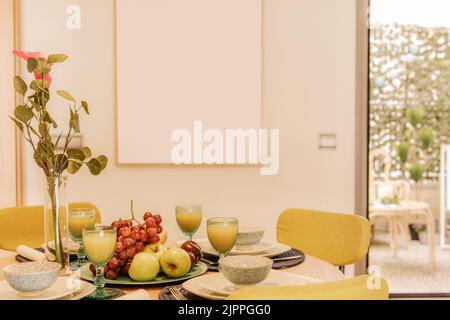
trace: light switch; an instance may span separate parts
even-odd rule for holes
[[[337,143],[336,134],[332,133],[327,133],[323,134],[319,134],[319,149],[336,149],[337,147]]]

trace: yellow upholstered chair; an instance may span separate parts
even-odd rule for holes
[[[254,287],[240,290],[228,297],[227,300],[385,300],[389,298],[389,290],[387,282],[381,278],[378,282],[374,279],[373,283],[369,275],[363,275],[351,279],[334,282],[315,284],[310,284],[298,286],[266,287]],[[372,284],[376,285],[370,289]]]
[[[369,248],[370,238],[370,224],[368,220],[360,216],[354,215],[340,214],[300,209],[288,209],[281,213],[278,220],[277,227],[277,240],[310,255],[326,261],[336,266],[343,266],[355,263],[365,257]]]
[[[40,247],[44,241],[44,220],[43,215],[44,211],[43,206],[22,206],[24,207],[19,207],[0,209],[0,249],[15,251],[18,245],[26,245],[33,248]],[[81,203],[73,203],[69,204],[69,209],[85,208],[94,209],[96,212],[96,222],[101,223],[101,216],[100,212],[96,206],[90,203],[79,202]]]

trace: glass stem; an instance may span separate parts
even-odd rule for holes
[[[82,267],[81,266],[86,262],[86,256],[84,250],[84,245],[82,241],[79,241],[79,248],[77,253],[78,261],[78,266]]]
[[[96,276],[94,280],[94,284],[95,284],[97,291],[105,286],[105,279],[102,272],[102,268],[98,266],[96,266]]]

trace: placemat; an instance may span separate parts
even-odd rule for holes
[[[296,256],[300,256],[301,257],[295,259],[283,261],[274,261],[272,268],[273,269],[282,269],[292,267],[300,264],[305,261],[305,256],[303,252],[299,250],[295,249],[294,249],[289,250],[289,251],[279,255],[272,257],[272,259]]]
[[[287,268],[301,264],[305,259],[305,256],[303,252],[299,250],[295,249],[292,249],[282,254],[272,257],[272,259],[278,258],[282,258],[294,256],[302,256],[300,257],[295,259],[283,261],[274,261],[273,264],[272,269],[282,269]],[[203,258],[215,263],[218,261],[218,257],[214,255],[203,253]],[[210,265],[205,261],[206,264],[208,264],[208,270],[211,271],[218,271],[218,266],[216,265]]]
[[[206,299],[193,294],[182,287],[182,285],[177,285],[172,287],[178,288],[183,296],[188,300],[208,300]],[[170,291],[169,286],[162,289],[159,294],[159,300],[177,300],[172,294]]]

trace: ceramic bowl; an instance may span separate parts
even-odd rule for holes
[[[54,284],[58,277],[59,270],[61,269],[60,263],[46,262],[31,262],[12,264],[3,268],[3,272],[8,283],[11,287],[18,291],[23,295],[30,296],[34,296],[40,294]]]
[[[266,279],[272,267],[273,261],[268,258],[260,256],[254,256],[239,255],[235,256],[229,256],[219,259],[219,268],[226,279],[232,283],[239,286],[254,285],[260,283]]]
[[[242,228],[239,228],[236,243],[237,248],[249,248],[256,244],[260,242],[264,234],[264,229],[260,228],[246,227]]]

